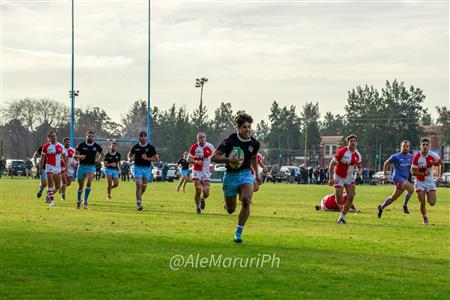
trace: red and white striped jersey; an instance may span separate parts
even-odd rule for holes
[[[414,155],[412,162],[412,167],[417,167],[419,172],[426,172],[428,169],[429,175],[427,176],[416,176],[416,180],[419,181],[434,181],[433,169],[433,165],[436,163],[440,163],[441,159],[439,155],[433,152],[429,152],[427,156],[423,156],[420,151]]]
[[[338,205],[334,194],[332,194],[325,196],[323,199],[323,204],[326,208],[331,210],[334,209],[339,209],[339,207]],[[343,193],[342,205],[346,205],[345,204],[347,200],[347,196],[346,193]]]
[[[349,176],[353,176],[354,171],[356,166],[361,166],[362,160],[360,153],[356,150],[353,152],[349,150],[347,146],[345,146],[337,150],[333,160],[336,164],[335,171],[338,176],[342,178],[348,178]]]
[[[67,148],[64,147],[63,152],[63,154],[66,158],[67,164],[68,162],[68,167],[71,168],[74,166],[74,159],[73,157],[75,153],[75,149],[71,147]],[[63,168],[65,167],[64,163],[62,162],[61,164]]]
[[[42,149],[42,153],[44,153],[46,158],[46,165],[50,165],[54,167],[61,167],[61,161],[62,163],[61,156],[62,156],[64,151],[64,147],[62,144],[58,143],[54,144],[50,143],[48,143],[44,145]]]
[[[193,169],[197,171],[209,171],[211,163],[211,158],[214,152],[214,147],[213,145],[209,143],[205,143],[205,145],[201,146],[197,143],[192,145],[189,151],[189,157],[187,158],[192,157],[196,162],[199,161],[203,161],[203,166],[196,164],[194,164]]]
[[[259,153],[257,153],[256,158],[256,162],[258,167],[259,167],[263,160],[263,156]],[[251,174],[254,175],[254,171],[252,167],[251,170]]]

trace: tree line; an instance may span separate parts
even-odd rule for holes
[[[423,133],[422,125],[438,124],[442,126],[445,137],[445,143],[450,144],[450,110],[446,107],[437,107],[438,119],[433,121],[427,108],[423,107],[425,96],[422,90],[395,80],[389,82],[380,90],[368,85],[356,87],[348,91],[348,99],[342,101],[336,100],[336,105],[345,105],[343,115],[333,113],[333,108],[321,116],[318,102],[306,102],[300,109],[299,114],[295,105],[282,106],[275,100],[269,108],[268,118],[254,125],[254,135],[262,144],[262,150],[266,159],[271,164],[289,164],[297,157],[306,155],[311,163],[317,162],[320,155],[320,135],[338,135],[345,136],[351,133],[357,134],[359,138],[359,149],[367,165],[374,167],[377,161],[381,161],[397,150],[402,139],[409,139],[415,147]],[[222,102],[213,113],[209,114],[205,106],[201,105],[191,112],[174,104],[164,111],[156,106],[151,107],[151,143],[155,145],[164,161],[177,161],[181,156],[195,141],[195,136],[198,131],[205,131],[209,142],[216,145],[224,138],[235,130],[234,117],[241,111],[233,109],[231,103]],[[8,158],[29,158],[37,147],[45,142],[47,133],[51,130],[56,130],[59,137],[69,136],[70,128],[70,108],[60,102],[49,99],[26,98],[9,102],[2,110],[2,122],[0,126],[0,139],[4,156]],[[77,108],[75,112],[75,136],[83,136],[86,131],[93,130],[99,136],[114,138],[127,138],[136,139],[137,133],[147,129],[147,101],[136,100],[119,122],[113,121],[103,108],[95,107]],[[131,145],[119,145],[123,152],[127,152]]]

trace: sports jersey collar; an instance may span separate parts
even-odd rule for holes
[[[139,141],[139,144],[138,142],[139,146],[144,147],[148,145],[148,141],[145,145],[142,145]]]
[[[251,141],[251,136],[247,139],[243,139],[239,134],[239,132],[236,132],[238,139],[242,142],[247,142]]]
[[[85,142],[87,146],[92,146],[96,143],[93,141],[90,145],[87,141]]]
[[[109,154],[115,155],[117,152],[118,151],[113,152],[109,151]]]

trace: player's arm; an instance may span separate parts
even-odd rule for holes
[[[45,158],[45,153],[41,152],[41,157],[39,165],[39,170],[42,176],[43,167]]]
[[[85,155],[81,155],[80,151],[77,149],[75,152],[74,156],[72,156],[76,159],[80,160],[84,160],[86,156]]]
[[[329,179],[328,181],[330,185],[333,185],[334,183],[334,171],[336,164],[337,164],[335,160],[333,159],[332,161],[331,159],[328,170],[329,174]]]
[[[127,157],[129,162],[133,161],[134,160],[134,156],[133,149],[128,153]]]
[[[63,154],[61,158],[63,162],[66,167],[67,170],[69,166],[68,165],[67,156]]]
[[[147,159],[152,162],[157,162],[159,161],[159,157],[158,154],[154,154],[154,155],[149,158],[151,159]]]
[[[216,150],[211,158],[211,161],[215,163],[227,163],[232,162],[232,160],[224,155],[220,150]]]
[[[264,173],[267,173],[268,171],[268,170],[264,163],[262,162],[260,162],[259,165],[263,170]]]
[[[189,154],[188,157],[187,161],[191,164],[195,164],[196,161],[195,161],[193,157]]]
[[[119,170],[120,173],[122,170],[122,166],[121,159],[119,159],[119,161],[117,163]]]
[[[99,151],[100,156],[99,157],[96,161],[96,163],[98,163],[102,161],[104,161],[105,156],[104,152],[100,149],[102,151]]]
[[[258,164],[256,159],[256,155],[252,156],[250,161],[251,165],[251,166],[254,170],[255,179],[258,184],[260,185],[262,184],[261,180],[259,176],[258,168]]]
[[[440,179],[443,174],[444,170],[444,166],[442,158],[441,160],[440,158],[439,162],[436,163],[438,167],[438,175],[436,179],[436,182],[440,182],[441,179]]]
[[[384,177],[385,181],[388,177],[387,174],[387,172],[390,167],[391,163],[391,159],[389,157],[389,159],[385,161],[383,167]]]
[[[37,158],[41,156],[40,155],[37,151],[33,154],[33,159],[35,167],[36,166],[38,165]]]
[[[411,168],[411,172],[413,176],[425,176],[427,175],[427,171],[421,172],[420,173],[419,169],[417,165],[412,165]]]

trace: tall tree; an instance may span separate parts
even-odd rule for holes
[[[302,127],[301,136],[300,146],[303,151],[304,155],[308,157],[309,164],[314,161],[317,162],[319,157],[320,141],[320,126],[319,128],[320,116],[319,107],[318,103],[306,102],[302,109],[300,116],[301,123]],[[307,153],[304,153],[305,145],[306,140],[306,149]]]
[[[320,122],[320,135],[325,136],[331,136],[342,135],[342,134],[344,127],[344,117],[338,114],[334,115],[330,112],[327,112],[324,116],[323,121]]]
[[[443,139],[443,143],[446,145],[450,145],[450,111],[447,107],[443,106],[442,107],[436,106],[436,109],[438,113],[438,117],[437,122],[438,124],[442,125],[443,129],[444,138]]]

